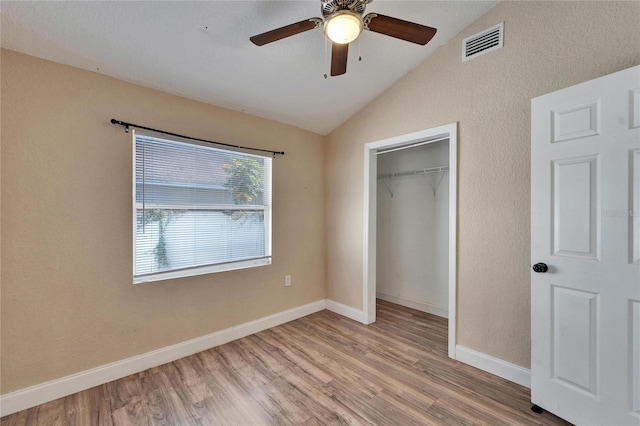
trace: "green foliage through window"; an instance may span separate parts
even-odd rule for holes
[[[167,226],[172,220],[174,218],[183,214],[185,210],[152,209],[151,209],[141,211],[143,215],[138,218],[138,226],[141,227],[156,222],[158,223],[158,231],[159,239],[153,251],[157,265],[159,269],[166,269],[170,267],[170,260],[167,251],[165,234]]]
[[[234,203],[240,205],[255,204],[263,191],[263,177],[264,173],[263,166],[256,158],[242,156],[244,157],[231,157],[228,163],[224,164],[223,167],[227,175],[225,186],[230,190]],[[258,220],[262,217],[261,213],[250,211],[235,210],[225,213],[235,220],[245,220],[252,218]]]

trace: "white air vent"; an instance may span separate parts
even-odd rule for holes
[[[473,58],[500,48],[503,46],[504,22],[467,38],[463,40],[462,53],[462,60],[463,62]]]

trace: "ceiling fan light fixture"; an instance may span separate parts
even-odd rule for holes
[[[325,35],[332,41],[339,44],[346,44],[351,42],[357,38],[363,29],[363,23],[360,16],[352,12],[343,10],[338,12],[327,19],[325,25]]]

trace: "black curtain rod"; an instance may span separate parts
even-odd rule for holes
[[[166,131],[143,126],[118,120],[114,119],[110,119],[110,123],[120,125],[125,127],[125,131],[128,132],[130,126],[131,127],[146,130],[182,138],[218,145],[223,146],[248,150],[271,153],[274,157],[277,155],[283,155],[286,153],[283,151],[275,151],[263,149],[239,146],[240,145],[234,145],[192,137]]]

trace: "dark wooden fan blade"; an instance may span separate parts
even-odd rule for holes
[[[340,75],[346,73],[347,64],[348,50],[349,44],[344,44],[332,43],[331,71],[331,76],[335,76]]]
[[[322,18],[312,18],[279,28],[260,34],[250,37],[250,41],[254,43],[255,45],[260,46],[273,42],[316,28],[318,22],[322,22]]]
[[[414,43],[422,45],[426,45],[433,37],[436,33],[437,29],[419,24],[410,22],[388,16],[371,13],[365,16],[364,22],[369,21],[366,28],[373,32],[375,32]]]

